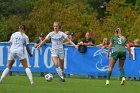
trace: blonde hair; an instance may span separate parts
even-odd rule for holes
[[[58,24],[59,28],[61,28],[61,26],[60,22],[56,21],[55,20],[54,24]]]
[[[107,37],[106,36],[103,40],[102,45],[103,46],[105,45],[105,41],[107,38],[107,45],[109,45],[109,42]]]

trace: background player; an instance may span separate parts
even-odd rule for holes
[[[127,47],[130,55],[131,55],[131,53],[129,45],[127,43],[127,39],[123,36],[122,36],[120,28],[117,28],[115,31],[115,36],[112,37],[109,45],[108,52],[108,58],[109,56],[110,50],[113,45],[113,53],[111,54],[110,63],[108,70],[107,78],[106,83],[106,85],[110,85],[109,84],[110,77],[112,73],[112,70],[117,60],[118,58],[119,60],[119,66],[122,79],[121,81],[121,85],[124,85],[125,81],[125,77],[124,70],[123,65],[124,67],[124,62],[126,58],[126,52],[125,45]]]
[[[19,31],[12,34],[10,40],[10,48],[8,58],[8,67],[4,70],[0,79],[0,83],[2,83],[3,80],[6,76],[14,63],[16,59],[17,56],[25,69],[27,75],[29,79],[31,84],[33,84],[32,74],[29,68],[28,67],[26,57],[25,51],[24,47],[26,46],[26,49],[29,55],[32,56],[32,55],[28,46],[29,42],[29,38],[28,37],[25,33],[26,28],[25,25],[21,25],[20,27],[19,25]]]

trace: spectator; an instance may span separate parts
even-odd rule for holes
[[[91,37],[90,31],[89,33],[88,31],[85,35],[85,38],[79,43],[77,44],[82,45],[90,46],[95,44],[94,38],[93,40]]]
[[[35,48],[43,41],[45,37],[44,38],[44,33],[41,33],[39,37],[36,41],[34,46]],[[44,77],[44,72],[41,72],[40,76]]]
[[[78,43],[77,38],[76,40],[75,33],[73,32],[70,33],[71,38],[69,39],[71,39],[73,43],[77,45]]]
[[[134,42],[134,46],[136,47],[140,47],[140,39],[135,39]]]
[[[41,33],[39,37],[36,41],[34,46],[35,48],[43,41],[45,37],[44,38],[44,33]]]
[[[109,46],[109,42],[107,37],[104,38],[102,43],[96,46],[100,46],[102,49],[103,51],[104,48]]]

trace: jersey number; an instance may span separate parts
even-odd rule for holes
[[[15,38],[15,44],[19,44],[20,37],[16,37],[18,38]]]
[[[122,44],[122,42],[121,38],[118,38],[118,44]]]

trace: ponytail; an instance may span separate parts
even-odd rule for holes
[[[20,25],[19,28],[19,32],[20,30],[22,37],[24,33],[25,33],[26,27],[25,25]]]

